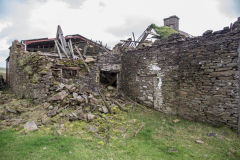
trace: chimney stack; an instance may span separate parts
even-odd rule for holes
[[[174,30],[179,31],[179,19],[175,14],[174,16],[170,16],[170,17],[164,19],[164,26],[167,26],[173,28]]]

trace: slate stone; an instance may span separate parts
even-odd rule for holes
[[[34,121],[30,121],[28,122],[24,125],[24,129],[26,129],[28,131],[33,131],[38,130],[38,128]]]

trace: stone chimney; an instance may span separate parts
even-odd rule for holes
[[[172,28],[177,31],[179,31],[179,19],[175,14],[174,16],[170,16],[170,17],[164,19],[164,26],[168,26]]]

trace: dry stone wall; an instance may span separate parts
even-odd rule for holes
[[[103,54],[102,54],[97,57],[97,61],[99,69],[99,70],[103,71],[116,72],[120,72],[121,66],[121,55],[119,54],[113,54],[105,53]]]
[[[152,47],[148,47],[141,49],[129,51],[122,56],[121,89],[129,96],[138,101],[165,113],[174,114],[188,119],[207,122],[217,125],[226,125],[236,129],[238,128],[239,108],[239,57],[240,51],[239,47],[240,37],[240,19],[229,27],[227,27],[220,31],[215,32],[209,31],[205,32],[202,37],[189,38],[179,35],[175,35],[171,36],[167,39],[156,41]]]

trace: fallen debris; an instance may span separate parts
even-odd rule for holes
[[[177,123],[181,121],[178,119],[173,120],[174,123]]]
[[[55,95],[54,96],[49,98],[48,101],[53,101],[62,100],[69,94],[64,90],[60,92]]]
[[[80,57],[84,64],[89,74],[90,72],[90,70],[87,64],[86,64],[82,54],[81,53],[78,47],[76,45],[75,48]]]
[[[126,108],[125,110],[124,108],[124,106],[123,108],[119,102],[116,101],[118,100],[115,100],[111,99],[111,102],[115,104],[119,107],[120,110],[127,112]]]
[[[104,102],[104,103],[106,106],[109,112],[112,113],[112,112],[107,102],[106,103],[106,98],[105,97],[97,87],[97,90],[101,97]]]
[[[169,148],[168,151],[170,153],[178,153],[178,149],[176,148]]]
[[[217,134],[213,132],[211,132],[207,134],[209,137],[215,137]]]
[[[143,129],[144,125],[144,122],[138,129],[135,133],[133,137],[136,137],[139,132]]]
[[[199,144],[201,144],[205,143],[201,140],[199,139],[194,141]]]
[[[38,130],[38,128],[34,121],[30,121],[28,122],[24,125],[24,129],[26,129],[28,131],[33,131]]]

